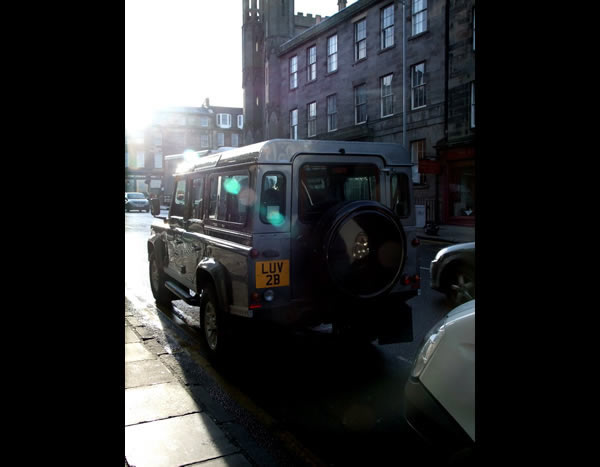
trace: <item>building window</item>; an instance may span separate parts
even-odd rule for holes
[[[209,125],[209,121],[208,117],[200,117],[200,123],[201,127],[208,127]]]
[[[234,147],[238,147],[239,145],[239,135],[236,133],[232,133],[231,136],[231,146]]]
[[[327,97],[327,112],[328,132],[337,130],[337,115],[336,94]]]
[[[354,26],[355,34],[355,61],[357,61],[366,58],[366,51],[367,53],[366,44],[366,38],[367,34],[366,29],[366,19],[358,21]]]
[[[298,60],[296,55],[289,60],[290,83],[290,89],[296,89],[298,86]]]
[[[221,128],[231,128],[231,116],[232,115],[223,113],[224,114],[217,114],[217,126]]]
[[[393,4],[381,10],[381,49],[385,49],[394,45],[394,6]]]
[[[144,151],[138,151],[137,154],[137,168],[144,168],[145,164],[145,155]]]
[[[355,124],[365,123],[367,119],[367,99],[366,84],[358,86],[354,88],[355,104]]]
[[[154,134],[154,142],[155,146],[159,147],[162,146],[162,137],[161,133],[158,132]]]
[[[425,153],[425,147],[426,139],[410,142],[411,160],[414,165],[412,167],[412,177],[413,183],[418,184],[423,184],[426,182],[425,175],[420,174],[418,170],[419,161],[424,159]]]
[[[475,35],[476,30],[475,21],[475,8],[473,8],[472,12],[473,22],[472,31],[473,37],[472,41],[473,51],[475,51],[475,41],[476,33]]]
[[[208,135],[204,134],[203,134],[201,135],[200,136],[200,144],[201,148],[208,148],[209,146],[209,139]]]
[[[217,147],[221,147],[225,145],[224,140],[224,133],[217,133]]]
[[[415,35],[427,31],[427,0],[413,0],[412,11],[412,35]]]
[[[293,109],[290,113],[290,138],[293,139],[298,139],[298,109]]]
[[[393,108],[393,99],[392,82],[393,74],[389,74],[381,78],[381,117],[392,115],[394,113]]]
[[[316,46],[311,46],[307,51],[307,80],[312,81],[316,80]]]
[[[333,35],[327,39],[327,72],[330,73],[336,71],[338,67],[337,58],[337,35]]]
[[[155,150],[154,159],[154,168],[160,169],[163,168],[163,163],[162,152],[157,150]]]
[[[471,128],[475,128],[475,83],[471,81],[470,89],[471,88],[470,110],[470,126]]]
[[[237,126],[239,129],[243,129],[243,125],[244,121],[243,119],[243,115],[238,115],[237,118]]]
[[[308,137],[316,136],[316,119],[317,115],[316,106],[316,102],[308,103],[307,110],[308,132]]]
[[[425,62],[423,62],[418,64],[411,67],[411,97],[412,109],[416,109],[425,106],[426,104],[425,79],[424,81],[425,67]]]

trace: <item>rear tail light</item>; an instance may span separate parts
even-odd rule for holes
[[[261,308],[262,306],[260,298],[261,298],[259,293],[255,291],[251,293],[250,298],[250,302],[248,308],[250,309],[254,309]]]
[[[412,241],[411,243],[413,247],[416,247],[420,245],[420,241],[416,236]]]

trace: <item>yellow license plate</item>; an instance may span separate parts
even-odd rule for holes
[[[256,288],[267,288],[274,287],[289,286],[289,260],[281,260],[277,261],[264,261],[256,262]]]

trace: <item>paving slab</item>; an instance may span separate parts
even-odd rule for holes
[[[140,343],[125,343],[125,363],[145,360],[149,360],[156,359],[156,356],[144,347],[144,345]]]
[[[128,464],[138,467],[156,467],[179,466],[215,459],[239,452],[237,448],[228,441],[224,434],[206,414],[200,413],[193,414],[125,427],[125,453]]]
[[[242,454],[238,453],[236,454],[230,455],[216,459],[211,460],[200,463],[191,464],[186,467],[246,467],[252,465]]]
[[[129,388],[163,383],[176,381],[176,379],[170,371],[158,360],[143,360],[125,363],[125,389]]]
[[[193,398],[189,394],[178,382],[173,382],[133,388],[125,389],[125,426],[145,422],[154,421],[171,417],[184,415],[196,412],[200,412],[201,408],[195,403]]]
[[[140,339],[130,327],[125,327],[125,344],[136,343],[140,342]]]

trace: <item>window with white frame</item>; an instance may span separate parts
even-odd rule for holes
[[[307,116],[308,128],[307,133],[308,137],[316,136],[316,119],[317,117],[316,102],[310,102],[307,107]]]
[[[315,45],[307,49],[307,80],[312,81],[316,80],[317,75],[316,74],[317,69],[316,64],[317,59],[316,54],[317,50]]]
[[[415,35],[427,31],[427,0],[413,0],[412,9],[412,35]]]
[[[327,39],[327,72],[330,73],[336,71],[338,67],[337,54],[337,35],[333,35]]]
[[[217,116],[217,126],[221,128],[231,128],[231,116],[230,114],[222,113],[218,113]]]
[[[154,157],[154,168],[163,168],[163,159],[162,152],[158,150],[155,150]]]
[[[239,135],[236,133],[232,133],[231,136],[231,146],[234,147],[238,147],[239,145]]]
[[[425,146],[426,142],[425,138],[420,140],[413,141],[410,143],[411,157],[411,161],[414,165],[412,167],[412,177],[413,183],[419,184],[423,184],[426,182],[425,175],[419,173],[418,168],[419,161],[424,159],[425,155]]]
[[[411,67],[411,108],[415,109],[426,106],[426,92],[424,76],[425,74],[425,61]]]
[[[337,130],[337,105],[336,100],[337,102],[336,94],[327,97],[327,114],[328,132]]]
[[[355,61],[357,61],[366,58],[366,54],[367,50],[366,45],[366,38],[367,34],[366,27],[366,18],[359,21],[354,24],[355,40]]]
[[[294,109],[290,111],[290,139],[298,139],[298,109]]]
[[[392,84],[393,74],[388,74],[380,79],[381,95],[381,117],[392,115],[394,113],[393,106],[393,97]]]
[[[217,146],[220,147],[224,146],[225,145],[224,140],[224,133],[217,133]]]
[[[354,88],[355,104],[355,124],[363,123],[367,121],[367,88],[365,83]]]
[[[209,125],[209,118],[207,117],[200,117],[200,125],[203,127],[208,127]]]
[[[243,129],[244,119],[243,120],[243,115],[238,115],[237,118],[237,126],[239,129]]]
[[[137,168],[144,168],[145,164],[145,155],[144,151],[138,151],[137,154],[137,161],[136,159],[137,164]]]
[[[298,86],[298,58],[299,57],[295,56],[290,58],[289,62],[290,82],[290,89],[296,89]]]
[[[471,82],[470,88],[471,88],[470,110],[470,126],[471,128],[475,128],[476,121],[475,120],[475,82]]]
[[[381,10],[381,49],[385,49],[394,45],[394,6],[393,4],[386,7]]]

